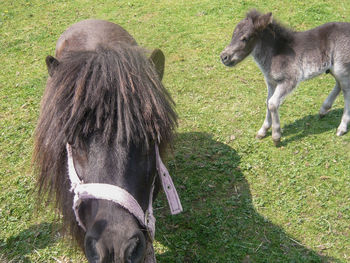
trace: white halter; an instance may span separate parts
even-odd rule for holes
[[[86,229],[79,216],[79,207],[82,201],[86,199],[101,199],[111,201],[119,205],[125,209],[137,219],[141,226],[145,227],[148,233],[149,233],[150,241],[147,246],[147,251],[144,263],[149,263],[156,262],[152,243],[154,239],[155,229],[155,219],[153,213],[153,202],[154,180],[150,194],[148,209],[144,212],[140,205],[131,194],[122,188],[115,185],[98,183],[84,183],[78,176],[74,166],[71,147],[68,143],[66,146],[67,153],[68,173],[71,183],[71,187],[70,191],[74,193],[73,205],[73,209],[79,226],[86,232]],[[155,147],[156,155],[156,164],[158,173],[162,183],[163,189],[166,194],[171,213],[172,214],[177,214],[183,211],[178,194],[168,171],[160,158],[158,146],[156,143]]]

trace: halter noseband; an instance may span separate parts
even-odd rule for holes
[[[150,194],[148,207],[145,213],[137,201],[129,192],[122,188],[115,185],[99,183],[84,183],[78,176],[74,166],[71,146],[67,143],[66,147],[67,153],[68,173],[71,184],[70,191],[74,193],[73,208],[78,225],[85,231],[86,229],[79,216],[79,207],[83,200],[90,199],[99,199],[111,201],[119,205],[125,209],[137,219],[141,226],[145,227],[150,237],[150,242],[148,242],[146,256],[144,262],[156,262],[152,243],[154,239],[155,229],[155,218],[153,214],[153,196],[155,177],[154,177]],[[171,213],[173,215],[182,212],[182,206],[177,192],[170,175],[160,157],[159,152],[158,145],[155,143],[156,161],[156,167],[165,193],[167,198]]]

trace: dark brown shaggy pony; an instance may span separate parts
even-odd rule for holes
[[[72,209],[73,195],[70,191],[70,181],[67,174],[67,160],[66,143],[71,144],[75,167],[80,178],[86,183],[105,183],[120,186],[133,195],[145,212],[147,208],[152,184],[156,172],[155,143],[159,142],[160,148],[164,149],[173,136],[173,131],[177,124],[177,116],[174,110],[174,103],[161,83],[164,66],[164,54],[159,50],[154,50],[150,60],[146,58],[145,51],[137,46],[135,39],[119,26],[106,21],[96,20],[85,20],[73,25],[62,34],[56,45],[56,58],[49,56],[46,59],[49,75],[45,92],[41,104],[41,111],[35,134],[35,146],[34,159],[38,173],[39,197],[46,193],[55,203],[62,214],[64,227],[69,229],[71,234],[85,250],[89,262],[143,262],[147,235],[132,215],[117,205],[109,201],[92,199],[84,201],[80,206],[79,215],[86,227],[86,233],[79,227]],[[156,179],[156,189],[160,183]]]

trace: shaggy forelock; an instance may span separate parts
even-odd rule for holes
[[[161,83],[149,61],[144,56],[140,48],[131,46],[124,46],[110,50],[101,48],[95,52],[87,51],[75,53],[67,53],[63,58],[52,80],[52,86],[57,89],[55,96],[57,100],[56,105],[65,105],[64,109],[58,110],[59,118],[65,120],[64,131],[68,141],[73,143],[77,140],[82,140],[97,131],[101,132],[106,142],[116,137],[118,141],[125,141],[129,142],[132,140],[136,142],[160,139],[168,140],[176,123],[176,115],[173,110],[173,102]]]

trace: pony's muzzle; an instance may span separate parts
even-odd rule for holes
[[[112,244],[104,244],[101,239],[96,237],[90,233],[86,234],[84,242],[85,250],[85,254],[87,258],[89,263],[115,262],[115,258],[123,259],[123,262],[128,262],[139,263],[143,262],[145,257],[146,251],[146,239],[141,231],[137,230],[130,238],[123,242],[121,246],[116,246]]]
[[[225,66],[233,66],[237,63],[236,62],[232,57],[232,54],[225,49],[220,55],[221,61]]]
[[[221,60],[223,64],[226,64],[229,60],[229,56],[224,50],[220,55]]]

